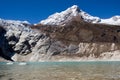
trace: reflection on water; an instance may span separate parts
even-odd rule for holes
[[[0,65],[0,80],[120,80],[120,62],[47,62],[31,63],[27,63],[27,65],[19,65],[19,63],[16,63],[9,65],[6,64],[1,62]]]

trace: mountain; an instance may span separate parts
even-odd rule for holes
[[[79,18],[83,20],[84,21],[92,23],[105,24],[116,25],[120,25],[120,16],[115,16],[111,18],[107,19],[101,19],[98,17],[91,16],[91,15],[87,13],[80,9],[79,8],[77,5],[73,5],[73,6],[64,11],[60,12],[61,13],[56,13],[50,16],[46,19],[41,21],[40,24],[47,25],[59,25],[66,24],[66,23],[70,21],[68,20],[71,20],[73,18]]]
[[[22,21],[8,20],[0,19],[0,61],[7,61],[5,60],[12,61],[69,61],[74,60],[72,61],[91,60],[120,60],[120,29],[119,20],[120,20],[119,16],[115,16],[109,19],[101,19],[98,17],[94,17],[79,9],[78,6],[75,5],[60,13],[56,13],[48,18],[48,19],[41,21],[39,24],[33,25],[26,21]]]

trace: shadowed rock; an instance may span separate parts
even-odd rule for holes
[[[14,54],[14,51],[8,43],[8,42],[4,35],[6,34],[6,30],[2,27],[0,25],[0,56],[8,60],[13,61],[11,58]]]

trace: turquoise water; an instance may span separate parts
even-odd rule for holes
[[[31,63],[29,62],[25,65],[20,65],[17,62],[13,64],[7,64],[4,62],[0,62],[0,80],[120,80],[120,62],[118,61],[113,61],[111,62],[39,62]]]

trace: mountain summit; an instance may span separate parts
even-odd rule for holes
[[[79,18],[83,20],[84,21],[92,23],[98,23],[107,24],[116,25],[120,25],[120,16],[115,16],[111,18],[107,19],[101,19],[98,17],[91,16],[91,15],[87,13],[80,9],[77,5],[73,5],[73,6],[67,9],[66,10],[59,13],[54,13],[56,14],[51,15],[46,19],[41,21],[40,24],[47,25],[58,25],[65,24],[71,20],[71,19],[75,18]]]
[[[63,24],[67,22],[73,18],[82,18],[84,21],[96,23],[97,22],[101,20],[97,17],[94,17],[79,9],[80,8],[76,5],[73,5],[73,6],[64,11],[60,12],[61,13],[56,13],[50,16],[45,20],[43,20],[40,22],[41,24],[50,25],[58,25]]]

